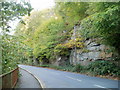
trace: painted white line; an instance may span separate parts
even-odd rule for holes
[[[83,80],[77,79],[76,80],[81,82]]]
[[[105,88],[107,90],[113,90],[99,85],[94,84],[96,85],[93,85],[100,88]]]
[[[101,88],[107,88],[99,85],[98,85],[95,84],[94,86]]]
[[[80,82],[83,80],[73,78],[68,76],[64,76],[71,79],[76,80]]]

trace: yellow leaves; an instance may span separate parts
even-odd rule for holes
[[[83,48],[84,47],[84,43],[81,41],[84,39],[80,38],[76,38],[76,40],[72,39],[67,42],[68,43],[62,44],[58,44],[57,47],[61,47],[74,48],[76,46],[78,48]]]
[[[42,46],[39,47],[43,49],[47,48],[47,47],[42,45]]]
[[[67,47],[69,48],[72,48],[74,44],[72,43],[67,43],[63,45]]]
[[[76,47],[80,48],[84,47],[84,43],[82,42],[77,42]]]
[[[76,38],[77,43],[78,42],[83,40],[83,38],[81,36],[80,38]]]

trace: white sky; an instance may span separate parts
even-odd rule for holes
[[[8,0],[9,1],[21,2],[22,1],[30,2],[30,3],[34,9],[39,10],[40,10],[53,7],[55,5],[54,0]],[[6,0],[6,1],[7,1],[7,0]]]
[[[55,5],[54,0],[29,0],[27,1],[31,1],[30,2],[32,6],[35,10],[41,10],[49,8],[51,8]]]
[[[35,9],[33,10],[41,10],[54,7],[55,5],[54,0],[25,0],[29,2],[30,2],[30,3],[32,7],[33,8]],[[16,29],[15,28],[18,22],[17,20],[12,22],[11,21],[10,26],[12,26],[12,29]],[[11,31],[10,34],[12,35],[14,32],[15,31]],[[18,1],[20,0],[15,0]]]

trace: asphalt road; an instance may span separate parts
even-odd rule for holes
[[[19,88],[19,89],[20,90],[20,88],[37,88],[41,88],[39,83],[31,74],[26,71],[22,69],[19,69],[20,74],[19,77],[17,84],[15,88]],[[32,83],[31,84],[31,82],[32,82]],[[23,89],[21,89],[21,90],[22,90]]]
[[[45,88],[105,88],[103,89],[112,88],[118,88],[119,84],[118,86],[118,81],[116,80],[111,80],[97,77],[93,77],[85,75],[78,74],[74,73],[61,71],[50,69],[38,67],[23,65],[19,65],[19,67],[24,69],[30,72],[40,80],[41,84],[42,87]]]

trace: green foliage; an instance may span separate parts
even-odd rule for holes
[[[58,44],[54,49],[54,53],[57,55],[64,56],[68,56],[69,55],[69,51],[67,47],[63,46],[62,44]]]
[[[74,66],[70,65],[64,66],[57,66],[48,64],[46,65],[38,65],[41,67],[53,68],[54,69],[66,71],[72,71],[72,70]]]
[[[56,9],[55,9],[57,13],[59,13],[67,24],[68,24],[69,27],[72,26],[78,22],[85,17],[86,17],[86,13],[85,13],[87,9],[88,3],[80,2],[57,2],[56,5]]]
[[[8,35],[3,35],[2,38],[1,42],[2,44],[1,43],[2,49],[2,73],[5,73],[9,71],[15,69],[13,68],[17,67],[17,64],[23,61],[27,56],[25,52],[28,50],[28,47],[23,45],[19,40],[17,37]]]
[[[119,52],[120,50],[120,38],[119,40],[120,32],[119,28],[120,22],[120,5],[119,7],[120,2],[116,3],[110,3],[110,5],[107,3],[97,3],[97,4],[99,8],[100,9],[96,8],[95,7],[96,11],[95,9],[96,12],[95,12],[88,17],[82,20],[81,22],[82,30],[80,32],[84,37],[89,38],[87,37],[92,38],[101,38],[102,42],[104,42],[104,43],[113,47]],[[103,7],[101,6],[106,5],[106,8],[105,6],[103,11],[102,9]]]
[[[75,65],[73,66],[74,65],[61,66],[49,65],[51,64],[44,65],[40,65],[38,66],[51,68],[59,70],[68,71],[82,73],[86,73],[90,75],[92,74],[97,75],[104,75],[119,76],[120,75],[120,71],[118,65],[117,67],[114,63],[107,61],[94,61],[96,62],[91,62],[93,63],[89,64],[89,66],[83,66],[80,64]]]
[[[32,11],[32,9],[29,3],[24,2],[20,4],[21,3],[11,2],[0,2],[1,7],[2,5],[1,10],[1,17],[0,15],[1,19],[0,28],[2,30],[0,36],[1,38],[2,36],[1,41],[2,57],[2,73],[5,73],[16,68],[18,63],[22,62],[25,58],[26,60],[26,56],[25,54],[27,53],[25,53],[28,48],[28,47],[23,44],[20,40],[20,36],[19,38],[16,36],[10,35],[7,33],[11,30],[9,25],[10,21],[12,21],[16,19],[21,19],[23,15],[24,16],[28,14],[29,16],[31,9]]]
[[[115,6],[118,6],[120,4],[117,2],[91,2],[93,3],[89,3],[88,7],[89,5],[89,7],[86,12],[88,15],[91,15],[95,13],[104,12],[109,8],[111,8]]]
[[[113,76],[119,76],[120,75],[120,71],[118,66],[117,66],[113,63],[109,61],[96,61],[92,63],[88,66],[88,70],[90,70],[90,72],[94,73],[96,75],[113,75],[111,76],[115,75]]]
[[[87,53],[91,51],[85,48],[83,48],[82,51],[83,53]]]
[[[83,48],[84,47],[84,43],[82,38],[80,37],[78,38],[74,39],[76,40],[72,39],[70,40],[66,43],[62,45],[65,46],[68,48],[74,48],[76,46],[78,48]]]
[[[45,57],[49,57],[53,55],[51,54],[55,53],[51,51],[54,51],[52,50],[55,46],[55,45],[61,41],[61,36],[63,29],[64,28],[62,24],[63,24],[62,20],[60,19],[57,20],[53,18],[51,18],[51,19],[45,22],[41,25],[40,24],[40,28],[39,26],[34,33],[34,40],[36,43],[34,45],[35,49],[34,47],[34,55],[36,55],[36,56],[43,52],[47,53],[43,55],[47,56]]]
[[[81,64],[77,64],[77,66],[76,64],[72,71],[75,72],[82,72],[84,69],[83,65],[82,67]]]
[[[11,22],[9,21],[12,21],[16,19],[21,19],[21,17],[26,15],[26,14],[30,15],[30,12],[32,9],[30,4],[26,2],[22,2],[20,5],[20,3],[12,2],[8,2],[4,1],[6,2],[0,2],[1,10],[1,14],[0,19],[1,17],[0,26],[2,29],[2,30],[7,31],[9,31],[10,27],[9,23]]]

